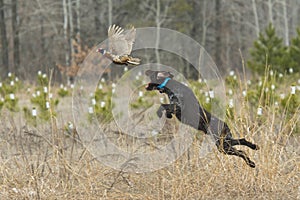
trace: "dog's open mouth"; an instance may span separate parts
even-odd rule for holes
[[[148,83],[145,87],[145,89],[149,91],[157,89],[157,84],[151,83],[152,82]]]
[[[145,87],[146,90],[151,90],[150,83],[148,83]]]

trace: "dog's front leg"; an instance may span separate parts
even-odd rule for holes
[[[157,111],[157,115],[160,119],[162,117],[163,113],[163,111],[166,111],[166,117],[168,118],[172,118],[172,114],[174,113],[174,104],[161,104],[161,105]]]

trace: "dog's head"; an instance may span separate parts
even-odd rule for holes
[[[158,89],[158,86],[163,83],[166,79],[167,78],[173,79],[172,78],[175,76],[169,72],[165,71],[157,71],[147,70],[145,73],[150,79],[151,82],[146,86],[146,90],[154,90]]]

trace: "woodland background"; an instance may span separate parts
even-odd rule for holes
[[[131,25],[138,27],[160,27],[173,29],[188,35],[200,43],[212,57],[221,72],[227,72],[233,69],[242,70],[242,56],[247,60],[251,59],[249,49],[253,47],[253,43],[271,22],[275,28],[276,33],[282,40],[283,45],[289,46],[291,39],[297,35],[296,31],[300,24],[300,1],[294,0],[251,0],[247,1],[237,0],[147,0],[140,1],[136,0],[88,0],[84,1],[76,0],[32,0],[28,1],[12,0],[0,0],[0,71],[2,76],[6,76],[8,72],[12,72],[22,79],[31,79],[38,70],[47,71],[59,64],[66,66],[72,65],[72,52],[74,52],[73,39],[77,40],[81,45],[91,48],[107,38],[107,29],[109,25],[116,24],[125,27]]]

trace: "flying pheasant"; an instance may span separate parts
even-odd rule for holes
[[[131,56],[130,55],[135,38],[136,32],[136,30],[133,26],[126,34],[122,33],[125,31],[121,27],[114,25],[113,25],[109,27],[108,31],[109,47],[109,51],[106,50],[102,48],[98,48],[96,52],[99,52],[106,57],[114,62],[114,63],[124,65],[132,64],[133,65],[139,65],[141,60],[139,58],[135,58]]]

